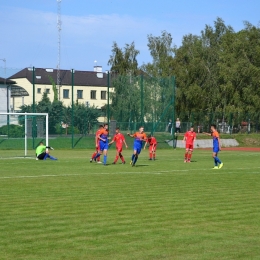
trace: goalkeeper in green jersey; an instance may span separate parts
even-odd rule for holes
[[[50,158],[52,160],[56,160],[58,159],[54,157],[49,154],[49,150],[48,149],[54,150],[53,148],[49,146],[45,146],[41,141],[39,145],[36,149],[36,160],[47,160],[45,159]]]

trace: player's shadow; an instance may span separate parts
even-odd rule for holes
[[[144,165],[140,164],[142,165],[138,164],[140,165],[136,165],[133,167],[146,167],[151,165]]]
[[[191,163],[196,163],[197,161],[192,160]]]

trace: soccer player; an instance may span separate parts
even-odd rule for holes
[[[103,162],[103,163],[106,167],[107,163],[107,151],[109,146],[108,145],[108,135],[109,133],[108,128],[108,124],[104,124],[103,129],[101,129],[97,137],[99,141],[99,150],[97,154],[95,155],[94,160],[98,158],[102,154],[104,155]]]
[[[220,138],[219,134],[216,129],[216,125],[212,124],[211,127],[211,134],[207,133],[204,132],[204,134],[208,135],[213,137],[213,151],[212,156],[214,160],[215,166],[214,165],[213,169],[219,169],[223,167],[223,163],[221,161],[218,157],[218,152],[221,151]]]
[[[186,164],[186,162],[190,163],[191,161],[192,154],[194,147],[194,143],[196,139],[196,134],[193,127],[191,127],[189,131],[186,132],[182,141],[186,143],[185,148],[185,156],[184,161]]]
[[[123,147],[123,143],[124,143],[126,148],[128,148],[127,144],[126,143],[124,135],[121,132],[120,134],[120,129],[119,127],[116,128],[116,132],[112,140],[109,144],[110,145],[115,142],[116,142],[116,156],[114,162],[111,164],[116,164],[118,160],[119,156],[123,164],[125,164],[125,160],[122,154]]]
[[[50,156],[48,148],[49,149],[54,150],[53,148],[49,146],[46,146],[42,143],[44,142],[40,142],[38,147],[36,149],[36,160],[47,160],[45,159],[50,158],[52,160],[56,160],[58,159],[52,156]]]
[[[93,153],[91,158],[90,161],[91,163],[94,159],[94,158],[97,154],[100,149],[99,145],[99,141],[98,136],[100,132],[103,128],[103,125],[99,125],[99,129],[96,131],[95,138],[95,143],[96,151]],[[98,163],[100,160],[100,155],[97,159]]]
[[[144,146],[144,151],[145,149],[147,144],[149,143],[149,160],[155,160],[156,155],[156,151],[157,141],[155,137],[151,135],[148,135],[148,137]]]
[[[134,167],[138,159],[138,155],[140,154],[142,147],[142,142],[146,142],[147,138],[146,134],[144,132],[144,127],[140,127],[139,130],[139,132],[137,132],[132,135],[128,133],[127,135],[133,138],[134,138],[133,152],[132,159],[130,163]]]

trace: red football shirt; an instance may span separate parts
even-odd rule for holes
[[[149,144],[150,145],[156,145],[157,143],[157,141],[155,137],[151,137],[147,139],[147,141]]]
[[[196,133],[194,132],[188,131],[185,133],[186,143],[188,145],[193,145],[194,141],[194,140],[196,137]]]
[[[116,147],[122,147],[123,145],[123,143],[125,139],[124,135],[122,133],[118,133],[114,135],[113,140],[114,141],[116,142]]]

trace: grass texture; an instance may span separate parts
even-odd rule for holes
[[[51,155],[58,157],[58,161],[36,161],[32,159],[0,159],[0,253],[0,259],[52,260],[63,259],[179,259],[187,260],[192,259],[204,260],[209,259],[260,259],[260,176],[259,153],[226,151],[220,152],[220,158],[224,163],[224,168],[212,171],[213,161],[210,150],[195,150],[191,163],[183,163],[184,149],[162,149],[157,151],[157,161],[148,161],[148,150],[142,151],[136,167],[131,167],[128,162],[132,152],[130,149],[122,151],[128,163],[112,165],[115,153],[113,147],[108,154],[108,166],[88,162],[93,150],[54,150]]]

